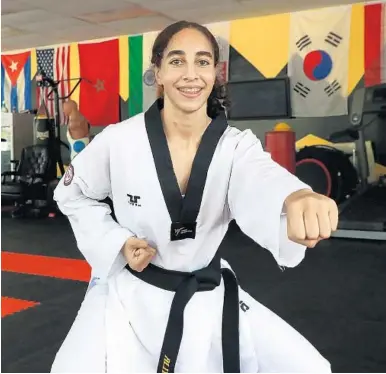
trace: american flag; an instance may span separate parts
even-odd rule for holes
[[[46,76],[56,81],[70,78],[70,45],[66,45],[55,48],[36,50],[37,58],[37,63],[38,71],[43,70]],[[37,87],[37,101],[39,109],[44,102],[46,104],[48,111],[50,117],[54,118],[55,114],[54,101],[54,97],[53,92],[47,100],[48,93],[52,90],[50,87]],[[59,82],[58,89],[59,95],[60,97],[67,96],[70,91],[70,81]],[[64,124],[65,120],[62,109],[62,101],[60,100],[59,105],[60,123]]]

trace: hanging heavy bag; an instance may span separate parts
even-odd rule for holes
[[[53,118],[50,118],[47,106],[46,105],[44,100],[38,110],[36,115],[34,119],[35,145],[43,145],[47,147],[49,153],[49,157],[51,161],[49,165],[48,175],[50,175],[52,179],[56,178],[56,172],[57,150],[55,130],[55,123]]]
[[[39,108],[37,113],[34,119],[35,138],[35,144],[42,145],[46,145],[48,146],[54,141],[55,137],[54,124],[54,120],[49,116],[48,109],[44,101],[43,101]]]

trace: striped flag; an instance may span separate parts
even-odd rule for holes
[[[142,61],[142,51],[143,35],[137,35],[135,36],[129,36],[128,41],[129,49],[128,47],[129,55],[129,91],[128,108],[128,112],[129,118],[137,114],[142,112],[143,104],[143,97],[142,76],[143,72]]]
[[[129,89],[128,112],[130,117],[134,115],[147,110],[157,98],[157,89],[151,63],[151,53],[154,42],[159,32],[149,32],[141,35],[129,36],[128,40],[129,48]],[[229,73],[229,56],[230,22],[221,22],[207,25],[206,25],[216,38],[219,44],[220,50],[220,57],[218,67],[218,74],[221,80],[227,81]]]
[[[156,99],[157,97],[156,86],[153,71],[151,67],[151,53],[153,44],[159,32],[150,32],[142,35],[129,36],[128,42],[129,44],[129,91],[128,112],[130,117],[147,110]]]
[[[9,55],[1,55],[1,97],[2,103],[4,103],[9,111],[18,112],[32,109],[31,96],[31,54],[30,51],[22,53]]]
[[[386,12],[385,3],[373,4],[365,5],[365,35],[364,39],[365,47],[365,73],[364,75],[366,87],[384,83],[386,82]]]
[[[66,80],[70,78],[70,45],[65,45],[55,48],[53,48],[36,50],[38,71],[43,70],[46,76],[56,81],[64,80],[59,83],[58,88],[59,97],[64,97],[68,95],[70,91],[70,81]],[[39,108],[45,102],[49,113],[49,116],[53,118],[55,114],[54,101],[54,97],[53,92],[48,99],[47,96],[52,89],[49,87],[37,87],[37,104]],[[59,111],[61,124],[66,123],[62,109],[61,101],[60,100]]]

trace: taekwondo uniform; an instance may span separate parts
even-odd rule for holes
[[[286,217],[282,210],[285,198],[296,190],[310,188],[273,161],[250,130],[242,131],[228,126],[224,112],[213,119],[203,136],[194,161],[185,196],[181,195],[174,173],[160,114],[163,102],[158,100],[147,111],[104,130],[75,158],[55,192],[55,198],[61,211],[68,216],[80,250],[92,268],[92,281],[76,318],[53,363],[52,372],[249,372],[330,372],[330,365],[306,339],[280,318],[239,287],[236,276],[227,262],[219,258],[217,253],[231,220],[235,219],[243,232],[269,251],[280,266],[293,267],[299,264],[305,256],[306,247],[290,241],[287,236]],[[144,238],[158,252],[144,272],[138,273],[129,268],[121,251],[126,240],[133,236]],[[112,199],[117,222],[111,218],[109,206],[98,201],[107,197]]]

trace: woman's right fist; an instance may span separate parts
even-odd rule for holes
[[[69,117],[77,112],[78,112],[78,107],[77,103],[73,100],[70,99],[63,103],[63,113],[68,117]]]
[[[151,260],[156,254],[156,250],[148,245],[147,241],[134,237],[130,237],[125,243],[123,249],[123,253],[128,264],[133,271],[141,272],[147,267]]]

